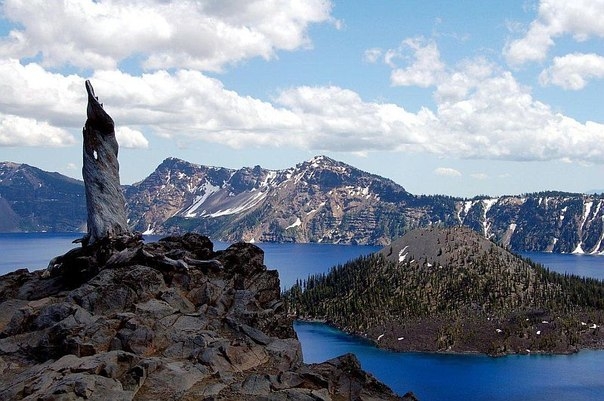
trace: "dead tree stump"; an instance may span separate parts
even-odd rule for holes
[[[88,246],[104,238],[112,238],[125,235],[132,235],[127,223],[125,199],[120,185],[118,155],[118,144],[115,136],[114,121],[106,112],[96,96],[91,83],[87,79],[86,88],[88,94],[87,119],[83,131],[83,177],[85,188],[87,211],[87,233],[82,241],[84,246]]]

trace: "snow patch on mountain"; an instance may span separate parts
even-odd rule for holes
[[[197,215],[196,211],[211,195],[219,191],[221,188],[213,185],[206,181],[202,186],[199,187],[199,192],[204,194],[200,196],[196,196],[194,200],[192,205],[184,211],[184,216],[188,218],[196,217]]]
[[[208,214],[204,211],[201,216],[206,217],[211,217],[213,218],[223,216],[236,214],[241,213],[247,210],[252,208],[262,201],[266,197],[266,193],[257,191],[259,192],[250,192],[248,198],[238,203],[234,207],[216,211]]]
[[[593,205],[593,200],[590,200],[585,203],[583,213],[582,219],[580,227],[583,228],[584,225],[588,217],[590,212]]]
[[[562,221],[565,219],[565,215],[567,211],[568,207],[566,206],[561,209],[560,214],[559,220]]]
[[[489,199],[483,200],[483,215],[482,222],[483,230],[483,234],[485,238],[489,238],[489,225],[488,221],[487,216],[488,211],[492,208],[494,204],[496,204],[499,199],[500,198],[492,198],[494,199]]]
[[[583,249],[582,248],[582,242],[579,242],[579,243],[576,248],[572,251],[572,254],[583,254],[585,253]]]
[[[286,227],[286,231],[288,229],[297,227],[302,225],[302,222],[299,217],[298,217],[295,222],[290,225]]]
[[[406,252],[408,248],[408,246],[405,246],[404,248],[399,251],[398,255],[398,259],[399,263],[405,262],[404,261],[408,255],[408,252]]]
[[[148,224],[147,229],[141,234],[144,235],[153,235],[154,233],[154,229],[152,228],[152,224]]]

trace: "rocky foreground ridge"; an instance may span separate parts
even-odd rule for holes
[[[77,248],[53,260],[46,271],[19,270],[0,277],[0,400],[160,400],[382,400],[415,399],[412,395],[397,397],[391,390],[363,371],[354,355],[347,355],[319,364],[303,364],[301,349],[281,300],[278,273],[263,266],[263,251],[252,244],[237,243],[225,250],[215,252],[209,238],[195,234],[165,238],[156,243],[144,243],[136,237],[105,239],[87,247]]]
[[[297,242],[317,242],[385,245],[416,227],[439,226],[467,226],[482,235],[516,251],[537,251],[600,254],[604,252],[604,195],[552,192],[466,199],[435,195],[425,196],[414,195],[392,181],[363,171],[324,156],[317,157],[284,170],[268,170],[260,167],[233,169],[198,165],[174,158],[167,158],[143,181],[124,187],[128,210],[129,225],[134,230],[151,234],[181,234],[187,232],[198,232],[222,241]],[[86,213],[83,183],[54,173],[49,173],[24,164],[0,163],[0,231],[85,231]]]

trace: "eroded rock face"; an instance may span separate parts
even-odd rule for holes
[[[262,249],[250,244],[236,244],[223,251],[215,252],[209,239],[194,233],[146,244],[134,237],[101,240],[87,247],[75,249],[53,260],[48,270],[30,273],[23,269],[0,277],[0,400],[38,399],[49,400],[99,399],[130,400],[252,400],[379,400],[400,399],[385,386],[361,370],[356,357],[348,355],[316,365],[303,365],[301,349],[280,298],[278,274],[264,266]]]

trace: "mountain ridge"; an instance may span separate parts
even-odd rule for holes
[[[530,194],[490,197],[482,195],[469,199],[438,195],[414,195],[395,182],[324,156],[317,156],[287,169],[271,170],[257,166],[238,169],[198,165],[176,158],[167,158],[145,179],[131,185],[123,186],[127,202],[129,223],[133,229],[148,234],[175,234],[191,231],[203,233],[217,240],[259,242],[314,242],[386,245],[412,228],[431,226],[466,226],[503,245],[517,251],[535,251],[600,254],[604,252],[604,195],[549,191]],[[26,196],[32,185],[22,186],[20,196],[16,186],[5,178],[17,171],[28,170],[42,182],[63,176],[18,164],[0,163],[0,215],[6,223],[1,231],[81,231],[85,223],[83,188],[78,180],[63,178],[62,186],[76,189],[51,191],[60,194],[63,206],[72,203],[71,208],[54,210],[48,219],[57,221],[41,221],[37,214],[43,201]],[[31,224],[24,224],[33,217]]]
[[[22,164],[10,162],[0,162],[0,231],[4,232],[23,231],[52,231],[61,232],[84,231],[86,222],[86,208],[83,182],[60,174],[56,172],[48,172],[27,164]]]

